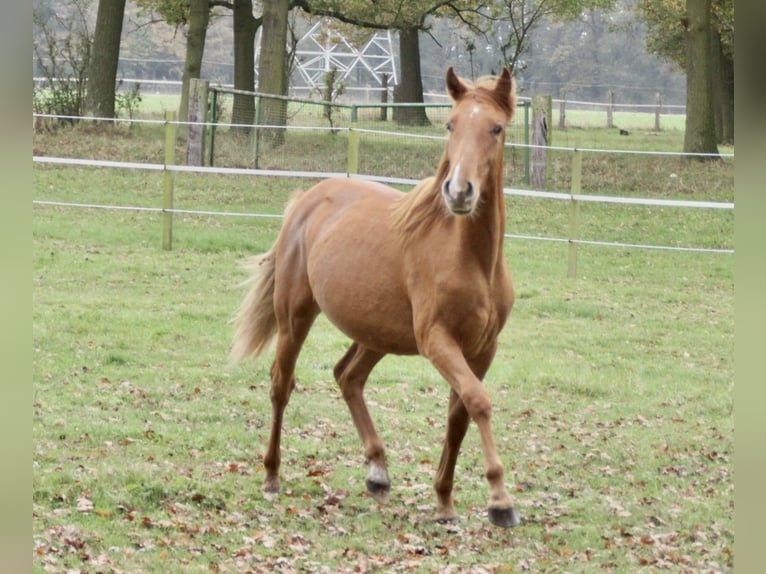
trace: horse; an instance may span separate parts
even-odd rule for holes
[[[249,259],[250,288],[234,317],[236,327],[230,355],[235,362],[264,352],[276,336],[276,350],[270,374],[271,429],[263,460],[265,475],[262,490],[266,493],[280,492],[280,443],[284,412],[295,385],[294,369],[300,350],[317,316],[322,313],[353,342],[333,371],[363,445],[368,471],[365,482],[368,494],[379,503],[387,503],[391,487],[384,446],[375,429],[362,392],[373,368],[387,354],[424,356],[450,385],[445,442],[433,485],[436,495],[436,521],[457,520],[452,493],[457,455],[471,420],[478,426],[490,494],[487,513],[492,524],[505,528],[521,523],[504,483],[504,472],[491,427],[492,404],[483,379],[495,355],[499,336],[514,303],[510,271],[504,253],[505,205],[503,191],[503,156],[506,128],[516,109],[515,83],[506,67],[499,76],[471,83],[459,77],[451,66],[446,73],[446,89],[453,102],[446,125],[447,141],[436,173],[405,193],[379,183],[343,178],[326,179],[292,198],[287,206],[282,227],[270,251]]]

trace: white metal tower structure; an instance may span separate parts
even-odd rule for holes
[[[334,68],[349,88],[362,87],[380,88],[386,83],[389,88],[398,83],[391,33],[390,31],[374,33],[362,47],[355,46],[331,26],[325,26],[323,19],[312,24],[296,45],[293,74],[291,78],[291,88],[308,90],[321,89],[324,84],[324,75]],[[256,41],[256,62],[260,54],[261,33],[259,29]]]

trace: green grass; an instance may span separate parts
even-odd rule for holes
[[[566,278],[567,245],[509,239],[507,249],[518,298],[487,381],[494,404],[494,431],[523,525],[508,532],[491,527],[486,517],[487,490],[477,432],[471,427],[459,459],[455,497],[461,521],[448,526],[431,522],[434,498],[430,485],[440,453],[448,393],[446,385],[423,359],[388,357],[374,371],[367,390],[371,411],[388,450],[393,487],[390,505],[379,507],[364,493],[364,459],[354,426],[332,378],[332,369],[349,342],[321,316],[298,362],[298,386],[286,414],[283,448],[283,494],[269,501],[260,492],[263,453],[269,425],[268,360],[234,366],[227,361],[232,315],[242,296],[240,259],[268,248],[278,233],[279,220],[176,215],[173,251],[162,251],[159,214],[38,206],[33,210],[33,571],[175,572],[368,571],[467,571],[476,564],[490,571],[590,572],[731,571],[733,562],[733,256],[580,246],[578,279]],[[733,213],[587,204],[581,213],[583,238],[733,248]],[[733,200],[732,164],[628,161],[611,156],[591,163],[593,190],[653,197]],[[162,202],[161,173],[34,165],[34,199],[155,206]],[[175,200],[180,208],[279,213],[292,192],[310,182],[277,178],[178,175]],[[161,153],[161,137],[145,128],[112,137],[79,128],[34,136],[37,153],[83,157],[152,158]],[[568,204],[514,197],[508,199],[509,232],[550,236],[567,234]],[[393,149],[387,149],[388,176],[421,166],[396,160]],[[235,146],[221,160],[236,162]]]

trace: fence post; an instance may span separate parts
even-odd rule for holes
[[[661,92],[656,92],[655,97],[655,125],[654,127],[655,131],[661,131],[660,124],[660,117],[662,109],[662,96]]]
[[[208,111],[208,121],[210,124],[207,134],[208,165],[212,167],[214,164],[214,147],[215,143],[216,121],[217,121],[216,114],[218,102],[218,91],[214,89],[211,92],[211,100]]]
[[[559,114],[559,118],[558,127],[563,130],[565,128],[566,112],[566,90],[561,89],[561,97]]]
[[[255,128],[253,132],[254,135],[253,150],[254,157],[253,162],[254,169],[259,169],[259,163],[260,131],[260,126],[262,119],[262,101],[260,96],[256,96],[255,107]]]
[[[204,151],[206,126],[209,82],[208,81],[195,78],[191,78],[189,88],[188,128],[187,151],[187,165],[198,166],[203,166],[205,157]]]
[[[576,149],[573,151],[572,163],[571,186],[570,215],[569,234],[568,263],[567,277],[571,278],[576,278],[577,272],[577,254],[578,246],[577,241],[579,222],[579,208],[580,202],[574,197],[580,194],[581,190],[582,156],[582,152]]]
[[[381,73],[381,95],[380,102],[383,104],[380,108],[379,121],[383,122],[387,121],[388,112],[388,108],[386,104],[388,103],[388,83],[389,77],[387,73]]]
[[[167,166],[175,164],[176,124],[176,111],[166,111],[165,132],[165,150],[164,163],[165,167],[163,180],[164,186],[163,209],[162,222],[163,220],[162,245],[164,250],[172,250],[173,199],[174,191],[174,172],[167,169]]]
[[[524,166],[525,170],[524,181],[527,185],[530,184],[530,166],[531,148],[529,147],[531,142],[530,137],[530,105],[524,105],[524,145],[525,143],[524,152]]]
[[[539,95],[532,98],[532,120],[533,128],[532,143],[534,147],[532,150],[531,172],[531,183],[533,188],[537,190],[543,190],[547,187],[546,180],[548,156],[546,148],[550,143],[549,125],[547,119],[551,114],[552,99],[550,95]]]
[[[607,92],[607,128],[612,128],[613,126],[614,97],[614,92],[611,90]]]
[[[358,134],[355,128],[357,124],[358,114],[357,105],[351,105],[351,120],[348,132],[348,143],[347,166],[347,174],[353,174],[358,173],[359,139]]]

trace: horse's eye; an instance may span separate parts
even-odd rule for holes
[[[446,129],[450,132],[454,131],[453,130],[453,126],[452,122],[447,122],[446,125]]]
[[[502,125],[498,124],[493,127],[492,132],[493,135],[499,135],[502,131]]]

